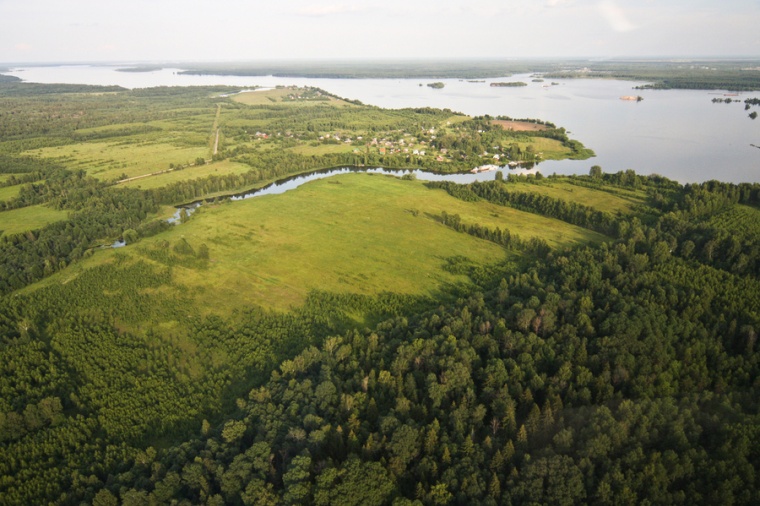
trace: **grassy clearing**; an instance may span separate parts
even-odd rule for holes
[[[172,244],[184,237],[194,248],[205,242],[210,247],[211,261],[207,270],[175,268],[179,279],[193,293],[199,293],[206,308],[226,313],[231,308],[250,303],[280,310],[302,303],[310,290],[317,289],[339,292],[374,294],[386,291],[417,294],[431,294],[441,285],[465,280],[441,270],[445,258],[456,255],[465,256],[478,263],[494,262],[504,258],[506,253],[496,245],[451,231],[423,213],[414,216],[411,211],[413,207],[435,203],[441,207],[456,201],[442,192],[431,192],[418,184],[380,176],[348,175],[343,177],[313,182],[284,195],[270,196],[205,208],[189,222],[161,236],[154,241],[167,240]]]
[[[11,199],[17,197],[23,185],[13,185],[15,186],[0,187],[0,201],[6,201]]]
[[[42,205],[37,205],[0,212],[0,232],[4,235],[10,235],[29,231],[39,229],[48,224],[65,219],[67,216],[67,211],[58,211]]]
[[[432,295],[443,286],[467,279],[442,270],[447,258],[460,255],[480,264],[498,262],[508,255],[501,247],[452,230],[440,224],[437,218],[444,211],[461,216],[464,222],[506,228],[524,238],[539,236],[555,246],[602,240],[602,236],[559,221],[482,202],[471,203],[458,200],[439,190],[428,190],[422,183],[378,175],[350,174],[313,182],[285,194],[203,207],[190,221],[167,232],[115,252],[102,252],[97,255],[128,255],[133,259],[150,259],[151,252],[173,246],[184,239],[196,250],[204,243],[210,248],[210,260],[205,268],[194,266],[174,266],[174,273],[181,292],[195,297],[200,311],[228,314],[234,309],[253,304],[282,311],[302,303],[310,290],[317,289],[343,293],[375,294],[385,292]]]
[[[102,180],[109,181],[121,179],[123,175],[133,177],[168,169],[170,162],[176,165],[192,163],[198,157],[205,157],[209,154],[205,145],[193,147],[181,147],[164,143],[132,143],[128,144],[96,142],[80,143],[57,147],[45,148],[28,152],[28,155],[57,159],[69,168],[86,170],[92,176]]]
[[[558,140],[540,137],[525,137],[524,140],[516,140],[514,143],[518,145],[524,152],[530,145],[534,152],[540,155],[540,159],[547,160],[560,160],[569,158],[574,153],[570,149],[566,147]],[[507,144],[513,144],[511,142]]]
[[[144,189],[153,189],[158,188],[181,181],[203,178],[212,175],[216,175],[241,174],[247,172],[251,169],[248,165],[225,160],[202,165],[189,167],[178,171],[174,171],[138,179],[123,183],[124,186],[128,187]]]
[[[633,206],[644,204],[646,196],[642,191],[627,190],[615,188],[614,192],[600,189],[595,189],[573,184],[572,181],[545,179],[535,183],[510,183],[510,188],[517,191],[532,192],[570,202],[576,202],[603,211],[613,213],[631,213]]]

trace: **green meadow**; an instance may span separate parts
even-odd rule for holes
[[[11,199],[17,197],[23,185],[13,185],[15,186],[0,187],[0,201],[6,201]]]
[[[611,187],[607,186],[599,188],[588,187],[576,184],[570,179],[545,178],[541,180],[533,180],[529,182],[510,180],[510,188],[516,191],[532,192],[569,202],[577,202],[601,211],[616,213],[630,213],[634,206],[644,204],[647,194],[642,190],[625,189],[617,187]]]
[[[154,189],[178,182],[203,178],[214,175],[219,176],[233,174],[241,174],[250,170],[250,167],[244,164],[225,160],[201,165],[196,165],[184,168],[180,170],[175,170],[131,180],[121,184],[126,187],[142,189]]]
[[[126,264],[139,260],[160,263],[169,257],[173,258],[174,289],[194,297],[199,311],[225,315],[235,308],[253,305],[283,311],[302,304],[311,290],[320,290],[338,293],[377,294],[387,292],[432,296],[447,286],[467,282],[466,276],[452,274],[444,268],[450,258],[463,257],[478,265],[496,264],[512,254],[496,244],[454,231],[440,223],[441,213],[459,214],[463,222],[507,229],[525,239],[538,236],[555,248],[604,240],[603,236],[560,221],[484,202],[465,202],[452,197],[442,190],[431,190],[418,181],[408,181],[389,176],[361,174],[348,174],[312,182],[284,194],[204,206],[185,223],[159,235],[118,250],[98,252],[95,257],[117,257]],[[186,241],[196,254],[205,244],[209,252],[208,262],[198,262],[176,253],[175,246]]]
[[[55,147],[42,148],[26,154],[30,155],[55,159],[70,169],[81,169],[100,180],[109,181],[121,179],[125,176],[129,178],[166,170],[170,164],[183,165],[193,163],[198,156],[205,158],[208,154],[207,146],[181,147],[170,144],[148,142],[134,143],[87,142]]]
[[[534,152],[540,154],[540,159],[545,160],[559,160],[569,158],[572,154],[572,150],[563,145],[560,141],[553,139],[537,137],[531,137],[524,140],[519,140],[514,143],[519,146],[522,151],[531,146]]]
[[[54,222],[66,219],[68,212],[56,210],[43,205],[36,205],[0,212],[0,232],[3,235],[10,235],[35,230]]]

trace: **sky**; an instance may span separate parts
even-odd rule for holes
[[[0,63],[31,62],[246,61],[296,59],[336,59],[359,60],[433,58],[642,57],[714,57],[735,56],[760,57],[760,0],[289,0],[119,0],[0,0]]]

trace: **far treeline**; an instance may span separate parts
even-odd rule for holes
[[[544,75],[548,78],[610,78],[635,81],[646,81],[646,84],[637,85],[635,89],[687,89],[749,91],[760,90],[760,60],[734,60],[659,61],[655,60],[640,61],[626,60],[598,62],[590,62],[581,67],[566,66],[561,70],[550,71]]]
[[[245,76],[272,75],[280,77],[365,78],[446,78],[475,79],[508,77],[515,74],[538,73],[547,78],[613,78],[626,80],[651,82],[643,87],[658,89],[725,89],[737,91],[747,91],[760,90],[760,60],[745,59],[643,60],[626,59],[599,61],[577,59],[569,60],[491,60],[435,60],[403,63],[378,61],[370,64],[355,62],[311,62],[274,64],[268,63],[217,63],[177,64],[186,74],[209,75],[241,75]]]

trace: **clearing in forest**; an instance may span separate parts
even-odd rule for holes
[[[509,190],[530,193],[537,193],[569,202],[575,202],[601,211],[613,213],[630,213],[636,205],[645,204],[646,194],[642,191],[630,190],[617,187],[592,188],[575,184],[571,180],[546,178],[538,181],[527,182],[511,180],[508,186]]]

